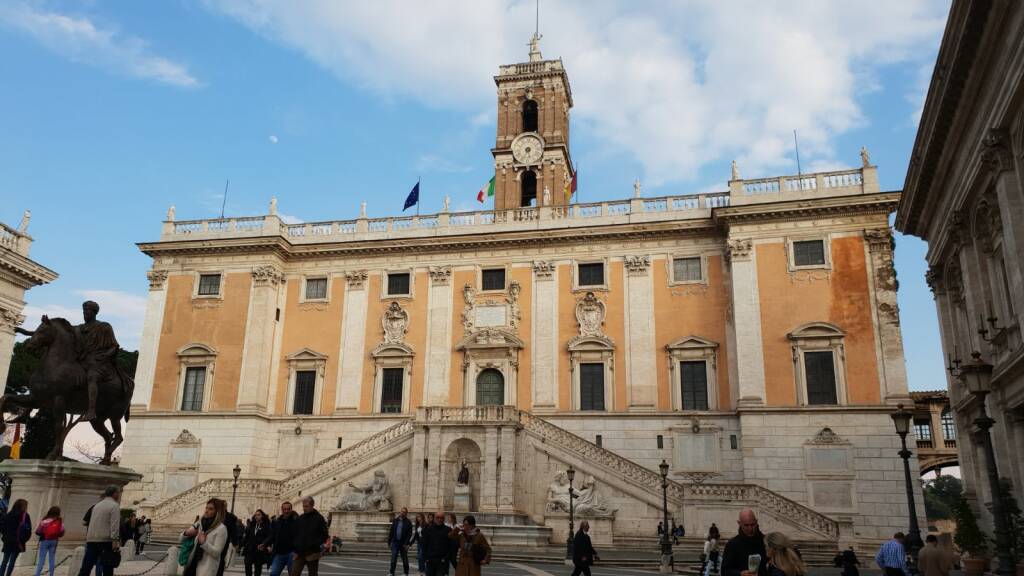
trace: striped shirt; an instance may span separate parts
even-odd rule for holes
[[[883,544],[876,555],[875,560],[879,567],[884,568],[892,568],[902,570],[906,575],[906,556],[903,544],[897,540],[893,539]]]

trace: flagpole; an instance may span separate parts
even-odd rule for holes
[[[420,194],[418,193],[417,196],[417,200],[416,204],[417,208],[417,217],[419,217],[420,213]],[[417,188],[418,192],[421,192],[419,188],[420,182],[420,177],[418,176],[417,184]]]

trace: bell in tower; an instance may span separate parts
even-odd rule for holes
[[[569,111],[572,105],[570,85],[561,60],[545,60],[540,51],[538,33],[529,42],[529,62],[501,66],[495,80],[498,98],[498,113],[496,144],[492,151],[495,161],[495,210],[501,210],[545,205],[560,206],[570,202],[569,186],[574,174],[569,151]]]

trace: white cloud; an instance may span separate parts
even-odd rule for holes
[[[278,137],[275,135],[270,135],[268,138],[269,142],[273,144],[277,144],[279,141]]]
[[[147,298],[143,296],[121,291],[97,289],[74,290],[76,297],[71,303],[53,303],[41,305],[27,305],[23,312],[26,317],[25,327],[31,330],[35,329],[41,320],[42,315],[64,318],[75,324],[82,322],[81,302],[85,300],[95,300],[101,307],[98,318],[111,324],[121,347],[126,350],[137,350],[142,330]]]
[[[186,66],[164,57],[153,54],[145,41],[137,37],[121,33],[113,27],[100,25],[85,17],[40,10],[36,6],[23,3],[13,3],[0,7],[0,24],[24,32],[49,49],[73,61],[93,65],[120,73],[182,88],[196,88],[201,83],[190,74]]]
[[[435,154],[424,154],[417,159],[416,166],[417,170],[421,172],[465,173],[471,171],[472,167]]]
[[[693,179],[707,163],[736,158],[750,177],[792,165],[792,129],[801,134],[801,154],[809,162],[835,163],[834,137],[866,124],[857,97],[880,88],[879,67],[907,61],[915,66],[933,57],[949,4],[930,0],[821,2],[817,0],[745,2],[618,3],[608,0],[583,3],[553,2],[542,5],[541,28],[550,30],[541,45],[546,57],[563,57],[572,83],[576,126],[603,142],[602,159],[630,154],[644,165],[650,183]],[[524,60],[533,24],[533,2],[510,0],[467,2],[453,0],[425,3],[385,0],[369,3],[343,3],[319,0],[297,4],[280,0],[207,0],[207,4],[274,40],[296,49],[337,75],[386,96],[409,96],[429,105],[468,111],[472,126],[494,117],[478,113],[493,108],[494,87],[491,79],[500,64]],[[395,26],[394,14],[401,13],[403,26]],[[855,151],[843,151],[842,158],[855,157]]]

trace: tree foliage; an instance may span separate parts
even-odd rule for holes
[[[927,518],[931,520],[947,520],[953,518],[953,512],[962,493],[962,483],[960,479],[953,476],[939,476],[925,484],[923,491]]]
[[[57,441],[54,418],[49,410],[36,410],[34,414],[29,418],[25,426],[25,434],[19,457],[23,459],[45,459]]]
[[[5,394],[13,394],[26,393],[30,376],[40,363],[40,357],[26,349],[23,342],[16,342],[14,348],[6,384]]]
[[[954,538],[954,542],[960,549],[966,551],[971,557],[980,557],[987,549],[987,537],[980,529],[974,512],[966,498],[960,495],[953,510],[953,514],[957,524],[957,528]]]

